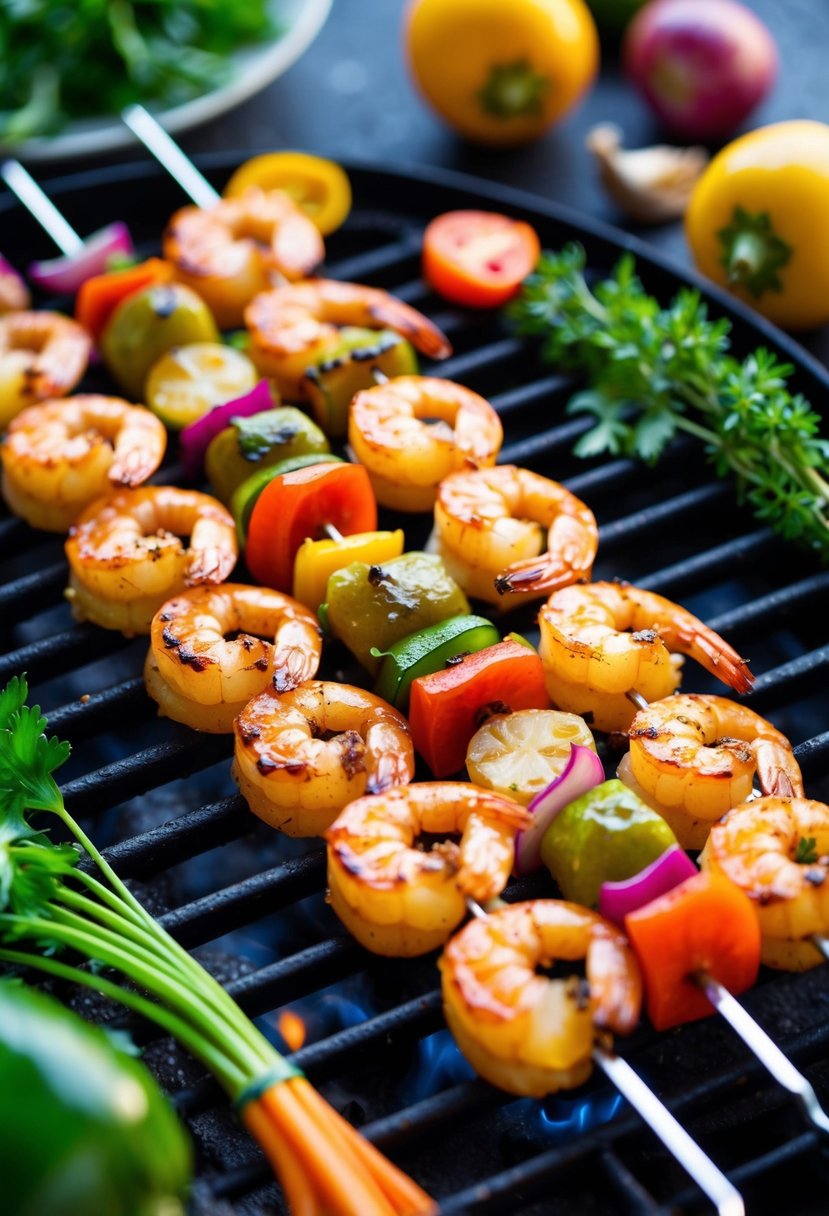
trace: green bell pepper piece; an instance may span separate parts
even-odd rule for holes
[[[299,455],[283,460],[269,467],[261,468],[252,474],[232,493],[230,507],[236,523],[237,533],[240,544],[244,548],[251,516],[259,497],[264,489],[275,477],[319,463],[342,462],[341,458],[333,454],[316,452]]]
[[[353,395],[376,384],[375,370],[390,378],[418,373],[418,363],[416,353],[410,343],[392,330],[377,330],[355,327],[344,327],[339,334],[337,344],[326,352],[319,363],[306,369],[302,384],[304,395],[312,407],[316,420],[326,433],[335,437],[344,437],[348,429],[348,411]]]
[[[619,780],[613,779],[599,785],[573,801],[559,813],[544,833],[541,845],[541,856],[565,898],[589,907],[597,907],[601,885],[604,881],[621,881],[634,876],[677,842],[673,832],[662,817]]]
[[[325,619],[329,633],[343,642],[362,665],[374,675],[379,663],[372,653],[374,647],[383,652],[408,635],[447,618],[469,614],[469,605],[465,595],[447,572],[441,557],[414,550],[374,567],[364,562],[355,562],[333,573],[328,581]]]
[[[374,689],[375,693],[406,714],[408,707],[410,685],[415,678],[441,670],[449,663],[467,654],[481,650],[498,642],[501,638],[494,625],[483,617],[472,615],[458,615],[410,634],[392,645],[387,652],[371,647],[372,657],[382,660]]]
[[[233,492],[255,472],[287,459],[311,453],[329,453],[330,446],[323,432],[305,413],[295,407],[283,406],[261,412],[250,417],[232,419],[231,424],[214,437],[208,447],[205,457],[205,472],[218,498],[227,505],[231,502]]]
[[[192,1175],[191,1147],[172,1109],[145,1067],[115,1046],[107,1035],[43,994],[16,982],[0,983],[0,1076],[3,1080],[0,1107],[0,1158],[4,1162],[2,1210],[5,1216],[172,1216],[185,1212],[182,1200]]]

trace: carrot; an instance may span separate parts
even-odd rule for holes
[[[660,1030],[708,1016],[715,1010],[693,980],[694,974],[705,971],[718,980],[733,994],[741,993],[755,982],[759,968],[761,936],[758,919],[750,900],[725,877],[703,871],[625,917],[625,928],[638,957],[644,976],[648,1014],[655,1028]]]
[[[370,1175],[343,1148],[339,1136],[331,1134],[330,1122],[331,1108],[324,1103],[312,1118],[301,1101],[304,1089],[311,1087],[304,1078],[295,1078],[289,1081],[278,1083],[264,1092],[261,1101],[284,1136],[290,1151],[303,1165],[306,1174],[313,1179],[323,1203],[342,1216],[397,1216]]]
[[[318,1201],[312,1185],[286,1144],[260,1100],[248,1102],[242,1112],[242,1118],[247,1128],[260,1145],[280,1182],[292,1216],[322,1216],[322,1208]]]
[[[495,713],[534,708],[548,708],[549,702],[541,659],[531,647],[506,639],[498,643],[463,657],[462,661],[441,671],[414,679],[411,685],[409,716],[413,744],[425,760],[436,779],[451,776],[464,766],[469,740],[488,715]]]
[[[407,1176],[395,1167],[371,1142],[367,1140],[345,1119],[338,1112],[328,1107],[328,1121],[330,1129],[338,1132],[346,1146],[370,1173],[394,1208],[398,1216],[423,1216],[434,1211],[435,1205],[431,1197]],[[302,1093],[302,1101],[314,1119],[320,1118],[320,1108],[327,1105],[322,1097],[309,1085]]]
[[[144,262],[120,271],[115,271],[91,277],[81,285],[76,299],[75,318],[97,342],[116,307],[127,297],[144,288],[155,284],[168,282],[172,279],[173,269],[169,263],[159,258],[151,257]]]

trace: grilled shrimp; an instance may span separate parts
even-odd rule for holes
[[[278,692],[288,691],[317,674],[321,653],[320,631],[315,616],[301,604],[276,590],[226,583],[218,587],[196,587],[166,602],[153,617],[150,634],[151,640],[144,671],[147,692],[159,703],[159,713],[197,729],[214,733],[231,733],[233,720],[250,700],[272,683]]]
[[[700,859],[703,868],[722,873],[752,899],[762,932],[761,960],[768,966],[789,970],[807,970],[824,960],[809,938],[814,934],[825,935],[829,930],[829,807],[807,798],[766,796],[748,801],[729,811],[720,822],[714,825]]]
[[[38,401],[62,397],[72,390],[86,372],[91,348],[91,339],[84,329],[74,321],[58,313],[45,311],[19,311],[0,317],[0,430],[24,408]]]
[[[34,527],[64,533],[84,507],[114,486],[136,487],[146,480],[160,465],[166,449],[167,436],[163,424],[151,411],[118,398],[90,394],[45,402],[25,409],[12,420],[0,453],[3,466],[3,495],[12,510]]]
[[[671,826],[680,844],[687,849],[700,849],[705,843],[711,824],[750,795],[755,774],[764,793],[782,796],[803,795],[802,776],[788,739],[770,723],[747,707],[715,695],[675,694],[636,712],[629,730],[630,750],[627,764],[620,766],[619,775],[655,806]]]
[[[232,571],[238,552],[233,516],[215,499],[198,492],[163,486],[124,490],[93,501],[82,513],[73,526],[65,546],[70,568],[68,595],[76,619],[85,620],[132,635],[149,633],[153,616],[165,601],[189,586],[223,581]],[[181,537],[190,537],[189,549],[183,543]]]
[[[451,353],[451,347],[441,331],[421,313],[383,290],[365,285],[319,278],[307,282],[285,285],[257,296],[245,311],[245,322],[250,334],[249,356],[263,375],[273,379],[281,394],[292,400],[302,400],[304,396],[303,380],[306,369],[322,360],[339,342],[339,327],[390,328],[409,340],[417,349],[433,358],[442,358]]]
[[[446,945],[440,963],[445,1018],[463,1054],[482,1077],[510,1093],[535,1097],[583,1083],[591,1073],[591,1052],[599,1029],[629,1034],[639,1021],[642,982],[635,956],[622,932],[597,914],[570,902],[541,899],[509,906],[470,922]],[[586,960],[586,977],[549,978],[538,972],[558,960]]]
[[[407,511],[431,511],[439,482],[458,469],[493,466],[503,439],[502,425],[496,411],[483,397],[454,382],[433,377],[402,376],[356,394],[349,410],[348,440],[358,460],[367,468],[378,502],[385,507]]]
[[[435,533],[438,550],[453,578],[473,597],[508,608],[526,600],[543,597],[558,588],[589,579],[598,544],[598,528],[589,508],[560,484],[531,471],[510,465],[453,473],[440,483],[435,504]]]
[[[410,957],[428,952],[444,943],[466,914],[466,895],[479,901],[498,897],[508,881],[513,866],[515,830],[530,823],[530,815],[514,801],[468,783],[428,782],[396,788],[348,804],[327,832],[329,901],[340,919],[361,944],[378,954]],[[415,840],[423,833],[460,834],[460,842],[444,841],[425,851],[415,847]]]
[[[585,716],[598,731],[626,731],[636,710],[625,694],[633,689],[650,702],[672,694],[679,685],[681,659],[673,658],[671,651],[689,655],[739,693],[748,692],[754,681],[746,663],[723,639],[685,609],[662,596],[619,581],[566,587],[554,593],[539,614],[540,650],[551,698],[558,707]]]
[[[413,749],[405,719],[382,699],[351,685],[310,681],[283,695],[267,690],[251,700],[234,722],[235,754],[232,772],[251,810],[270,825],[292,836],[322,835],[345,805],[366,793],[379,793],[393,785],[408,784],[414,773]]]
[[[186,206],[172,216],[163,237],[163,256],[174,265],[177,279],[197,292],[211,309],[220,328],[241,326],[245,306],[257,295],[283,279],[300,279],[311,272],[324,258],[324,246],[318,229],[297,204],[283,191],[252,188],[240,196],[221,200],[209,208]]]

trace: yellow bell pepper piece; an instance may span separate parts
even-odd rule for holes
[[[373,531],[345,536],[338,540],[320,540],[306,539],[300,547],[295,556],[293,590],[294,597],[314,612],[326,598],[328,579],[336,571],[356,561],[377,565],[402,555],[404,547],[404,532],[400,529],[393,531]]]

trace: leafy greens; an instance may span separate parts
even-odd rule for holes
[[[227,82],[233,70],[228,54],[242,47],[277,35],[267,0],[51,0],[0,0],[0,140],[8,144],[57,132],[71,119],[117,113],[133,102],[152,102],[165,106],[180,104]]]

